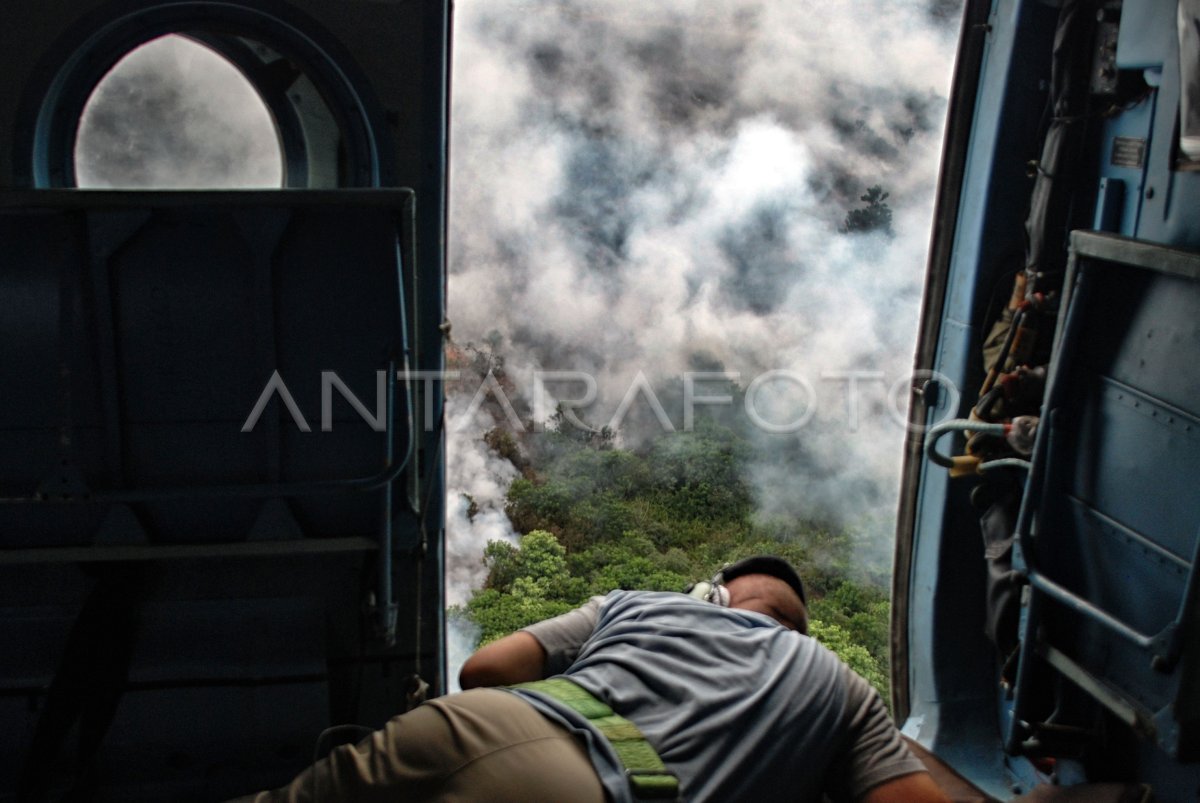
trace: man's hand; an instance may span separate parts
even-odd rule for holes
[[[883,783],[869,790],[865,796],[861,799],[861,803],[950,803],[950,800],[927,772],[916,772]]]
[[[528,632],[518,631],[480,648],[464,664],[460,672],[460,684],[463,689],[506,685],[542,679],[546,653],[540,643]]]

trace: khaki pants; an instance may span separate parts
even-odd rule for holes
[[[605,794],[582,743],[566,730],[547,719],[516,695],[493,689],[478,689],[435,699],[389,721],[385,727],[356,745],[341,746],[279,790],[239,799],[239,803],[327,803],[357,801],[476,801],[526,803],[604,803]]]

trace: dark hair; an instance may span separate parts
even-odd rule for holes
[[[771,576],[783,581],[798,595],[802,603],[807,604],[804,586],[800,576],[788,562],[780,557],[768,555],[761,555],[747,558],[729,565],[720,571],[721,582],[726,583],[742,576],[754,574],[763,574]]]

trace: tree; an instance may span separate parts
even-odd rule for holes
[[[886,670],[879,660],[860,644],[856,643],[848,632],[834,624],[827,624],[812,618],[809,623],[809,633],[826,647],[833,652],[853,670],[860,675],[878,691],[887,703],[890,697]]]
[[[838,526],[788,516],[768,519],[755,515],[752,492],[744,476],[749,446],[744,436],[714,421],[704,421],[692,432],[672,434],[630,450],[552,430],[531,435],[521,444],[530,456],[529,468],[509,489],[506,510],[516,530],[526,532],[517,545],[498,541],[487,544],[484,557],[489,577],[461,612],[477,626],[484,643],[582,604],[591,596],[619,589],[682,590],[689,582],[710,577],[719,566],[755,554],[774,553],[794,564],[805,579],[810,603],[810,632],[887,697],[889,603],[886,588],[855,569],[854,554],[859,548],[852,533]],[[515,445],[498,438],[488,444],[497,452]],[[887,195],[880,191],[871,196],[880,206]]]
[[[867,193],[859,197],[867,205],[863,209],[853,209],[848,212],[841,230],[844,233],[867,233],[877,231],[881,231],[891,236],[893,232],[891,224],[892,218],[892,211],[886,201],[890,194],[884,191],[880,185],[875,185],[867,189]]]
[[[485,589],[476,592],[467,604],[465,612],[468,618],[480,628],[481,643],[486,643],[535,622],[566,612],[578,604],[580,595],[579,582],[573,582],[567,571],[566,550],[552,533],[537,529],[522,537],[518,546],[499,541],[488,542],[483,559],[490,571]]]

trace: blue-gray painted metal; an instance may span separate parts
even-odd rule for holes
[[[1003,657],[982,637],[985,576],[968,480],[949,481],[945,472],[910,447],[900,528],[896,556],[908,575],[897,579],[903,688],[897,696],[908,732],[990,793],[1001,798],[1048,777],[1024,755],[1051,748],[1033,743],[1056,727],[1040,705],[1060,694],[1064,674],[1080,684],[1078,692],[1066,692],[1066,714],[1086,721],[1092,683],[1096,707],[1135,709],[1138,728],[1156,737],[1101,760],[1153,785],[1157,800],[1193,800],[1200,770],[1171,758],[1195,750],[1188,724],[1197,721],[1200,693],[1191,617],[1196,607],[1195,556],[1200,505],[1195,496],[1197,414],[1200,304],[1188,290],[1192,254],[1200,245],[1200,173],[1178,167],[1174,143],[1179,69],[1172,0],[1126,0],[1121,10],[1117,59],[1126,89],[1146,77],[1143,93],[1127,93],[1120,108],[1099,97],[1081,143],[1079,173],[1070,196],[1072,227],[1093,225],[1123,236],[1103,241],[1112,261],[1138,264],[1138,253],[1166,272],[1150,283],[1119,271],[1100,283],[1077,345],[1082,362],[1070,367],[1057,414],[1042,418],[1040,456],[1030,468],[1024,547],[1032,556],[1034,589],[1021,609],[1022,633],[1047,637],[1027,644],[1013,689],[996,681]],[[942,373],[969,398],[984,376],[978,349],[1021,253],[1020,235],[1031,189],[1024,163],[1036,153],[1057,9],[1036,0],[994,0],[978,80],[958,81],[951,109],[973,108],[965,152],[948,151],[950,174],[962,182],[941,194],[956,203],[952,214],[940,208],[936,220],[955,224],[935,233],[930,286],[944,288],[923,323],[917,368]],[[1085,780],[1086,768],[1059,755],[1059,780]],[[921,410],[917,425],[968,413],[967,407],[952,412]],[[1177,250],[1157,251],[1126,242],[1133,236]],[[1012,696],[1029,704],[1016,716]],[[948,130],[961,131],[965,122],[953,119]],[[1097,731],[1089,749],[1105,742]]]
[[[1033,589],[1098,626],[1061,630],[1046,626],[1050,611],[1043,605],[1025,618],[1014,713],[1006,741],[1012,751],[1019,746],[1035,669],[1035,654],[1048,647],[1073,659],[1091,677],[1105,678],[1108,693],[1139,713],[1139,723],[1154,720],[1159,711],[1175,707],[1175,698],[1188,682],[1181,676],[1200,668],[1178,665],[1181,638],[1195,626],[1195,557],[1200,549],[1200,507],[1189,503],[1200,466],[1200,390],[1196,377],[1178,367],[1200,362],[1195,312],[1200,310],[1200,255],[1120,238],[1077,232],[1073,235],[1073,256],[1065,287],[1066,313],[1059,331],[1042,413],[1049,424],[1039,431],[1031,473],[1016,531],[1019,547],[1013,564],[1026,574]],[[1181,728],[1195,729],[1199,723],[1159,716],[1153,733],[1164,747],[1179,748]],[[1180,314],[1169,314],[1171,301],[1177,303]]]

